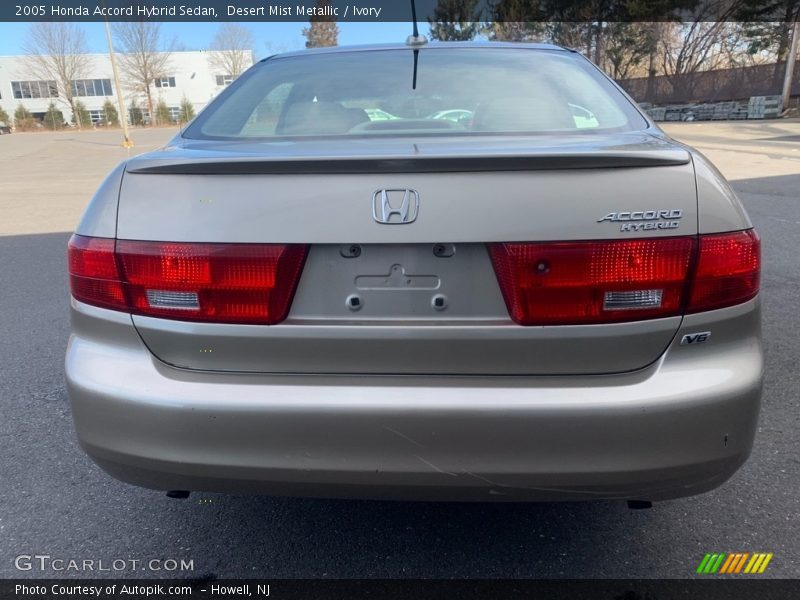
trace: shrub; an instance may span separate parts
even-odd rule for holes
[[[113,103],[110,99],[106,99],[104,103],[103,108],[104,124],[107,126],[112,126],[116,127],[120,125],[118,112]]]
[[[15,128],[19,131],[30,131],[36,128],[37,123],[36,120],[28,110],[20,103],[16,109],[14,115],[14,122]]]

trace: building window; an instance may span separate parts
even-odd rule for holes
[[[170,106],[169,109],[170,117],[173,122],[177,122],[180,120],[181,114],[181,110],[179,106]]]
[[[176,87],[175,77],[162,77],[160,78],[155,78],[154,83],[155,87],[159,88]]]
[[[104,110],[88,110],[91,120],[92,124],[95,125],[105,122],[105,114]]]
[[[19,99],[46,98],[58,98],[57,85],[55,81],[12,81],[12,90],[14,98]]]
[[[77,97],[98,96],[113,96],[113,91],[110,79],[83,79],[83,80],[73,80],[73,95]]]
[[[234,77],[231,75],[216,75],[216,86],[226,86],[232,83]]]

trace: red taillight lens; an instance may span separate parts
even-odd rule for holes
[[[673,316],[684,312],[700,312],[739,304],[755,297],[759,290],[760,266],[760,241],[754,230],[691,237],[573,242],[531,243],[494,243],[488,247],[503,295],[512,319],[521,325],[554,325],[607,323]]]
[[[118,310],[128,310],[114,255],[115,239],[95,238],[73,235],[68,244],[68,264],[71,292],[77,300],[100,307]]]
[[[500,286],[512,319],[521,325],[553,325],[601,323],[638,320],[676,315],[681,313],[685,288],[695,242],[693,237],[626,240],[540,243],[504,243],[490,244],[489,249]]]
[[[133,313],[146,315],[161,316],[189,320],[235,323],[274,324],[286,319],[307,253],[307,246],[300,245],[172,243],[125,241],[118,241],[117,255]]]
[[[697,312],[711,310],[741,303],[751,299],[758,294],[760,282],[760,239],[754,230],[700,236],[697,267],[687,312]]]
[[[126,241],[102,240],[74,236],[70,243],[70,268],[73,294],[78,300],[99,306],[124,310],[137,314],[183,320],[227,323],[276,324],[286,318],[303,268],[308,249],[306,245],[179,243]],[[94,294],[95,288],[89,288],[75,276],[88,277],[74,267],[85,264],[106,267],[102,274],[116,286],[118,303],[112,305]],[[84,246],[98,250],[97,254],[72,255]]]

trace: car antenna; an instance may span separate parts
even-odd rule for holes
[[[415,0],[411,0],[412,24],[413,30],[412,35],[407,38],[406,43],[409,46],[421,46],[428,43],[428,39],[423,35],[419,34],[416,11]]]
[[[414,47],[414,62],[412,82],[412,89],[416,90],[417,80],[419,51],[418,47],[428,43],[427,37],[419,34],[416,11],[415,0],[411,0],[412,24],[412,35],[407,38],[406,45]]]

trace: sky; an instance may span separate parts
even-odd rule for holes
[[[253,22],[244,24],[253,32],[256,43],[254,48],[256,60],[275,53],[303,49],[305,40],[300,31],[306,24],[299,22]],[[411,32],[410,23],[376,22],[350,22],[340,24],[339,45],[391,42],[403,42]],[[174,39],[183,50],[198,50],[207,48],[220,24],[216,23],[166,23],[162,24],[162,33],[166,39]],[[10,23],[0,23],[0,55],[13,55],[20,54],[30,24]],[[107,52],[103,23],[85,23],[80,25],[86,32],[91,52]],[[428,27],[420,27],[424,32]]]

